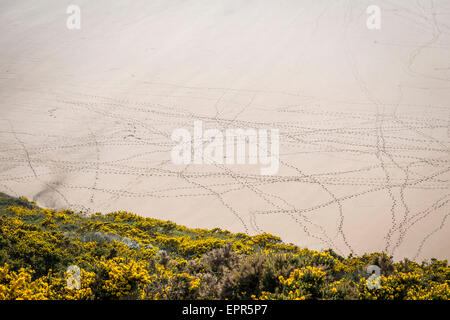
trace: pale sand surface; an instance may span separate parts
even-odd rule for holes
[[[125,210],[194,227],[211,228],[215,227],[253,234],[267,232],[278,235],[285,241],[313,249],[331,248],[344,255],[384,250],[400,259],[450,258],[450,192],[450,1],[254,1],[250,0],[158,1],[35,1],[1,0],[0,8],[0,191],[16,196],[23,195],[46,207],[70,208],[87,212]],[[260,176],[258,166],[174,166],[170,159],[172,129],[183,127],[191,129],[196,118],[202,120],[207,128],[280,128],[281,169],[276,176]],[[81,6],[81,30],[67,30],[65,9],[72,2]],[[367,30],[365,9],[371,4],[378,4],[382,10],[381,30]]]

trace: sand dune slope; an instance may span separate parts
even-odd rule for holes
[[[258,1],[254,0],[154,1],[32,1],[2,0],[0,9],[0,191],[15,195],[24,195],[47,207],[67,207],[88,212],[126,210],[195,227],[215,227],[253,234],[267,232],[281,236],[283,240],[314,249],[332,248],[343,255],[384,250],[398,258],[450,258],[450,181],[450,3],[446,1],[377,1],[381,9],[381,30],[369,30],[366,25],[368,1]],[[192,129],[195,120],[202,120],[205,127],[223,130],[230,128],[280,129],[280,170],[275,176],[261,176],[258,167],[250,165],[173,165],[170,156],[172,131],[177,128]],[[81,7],[81,30],[68,30],[66,8],[71,2]]]

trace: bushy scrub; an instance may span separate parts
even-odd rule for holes
[[[385,253],[374,253],[361,256],[342,257],[331,250],[320,252],[283,243],[280,238],[269,234],[252,236],[240,233],[236,234],[217,228],[212,230],[187,228],[168,221],[146,218],[123,211],[87,216],[68,210],[57,211],[41,208],[24,198],[16,199],[0,193],[0,299],[280,299],[450,299],[450,270],[447,261],[432,260],[418,263],[406,259],[396,263]],[[368,289],[366,267],[374,264],[381,269],[380,286],[374,289]],[[67,283],[69,278],[68,267],[74,265],[80,268],[79,288],[71,288]]]

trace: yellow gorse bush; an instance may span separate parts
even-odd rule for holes
[[[58,211],[40,208],[25,198],[15,199],[0,193],[0,299],[216,299],[231,299],[248,298],[264,300],[275,299],[407,299],[415,300],[450,299],[450,269],[447,262],[434,259],[421,263],[406,260],[395,263],[383,253],[373,253],[359,257],[351,256],[344,258],[329,250],[320,252],[283,243],[280,238],[269,234],[252,236],[240,233],[234,234],[225,230],[190,229],[168,221],[142,217],[122,210],[104,215],[97,213],[88,217],[69,210]],[[379,264],[382,270],[379,288],[368,289],[366,267],[374,263]],[[79,289],[68,289],[66,269],[71,265],[78,265],[80,270]]]
[[[424,275],[416,272],[406,273],[396,271],[392,275],[380,277],[381,284],[380,288],[369,290],[363,281],[361,279],[360,288],[360,299],[389,300],[397,300],[401,299],[410,300],[428,300],[432,299],[439,300],[447,300],[450,298],[449,279],[443,283],[439,283],[432,281],[424,281]]]
[[[49,286],[43,279],[32,280],[32,271],[26,270],[25,268],[21,268],[16,272],[9,270],[9,266],[6,264],[2,267],[0,267],[0,300],[40,300],[47,299]]]
[[[103,292],[104,296],[112,298],[120,298],[132,295],[132,293],[137,291],[138,296],[142,296],[145,284],[150,283],[150,277],[149,273],[144,267],[142,262],[138,262],[134,261],[126,262],[124,258],[114,258],[107,261],[99,261],[100,273],[104,275],[104,279],[99,284]]]
[[[289,299],[299,299],[303,300],[307,297],[316,297],[325,280],[326,273],[320,269],[312,266],[308,266],[303,268],[294,270],[286,280],[283,276],[279,277],[280,282],[283,287],[283,293],[286,294]]]

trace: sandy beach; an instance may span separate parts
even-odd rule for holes
[[[367,28],[367,8],[373,1],[256,1],[252,0],[126,1],[24,1],[2,0],[0,6],[0,191],[15,196],[25,196],[44,207],[73,209],[89,213],[125,210],[144,216],[167,220],[191,227],[224,229],[252,234],[267,232],[300,246],[318,250],[331,248],[342,255],[384,251],[398,259],[450,259],[450,3],[446,1],[376,1],[381,10],[381,29],[375,30]],[[261,175],[258,165],[174,165],[169,154],[174,145],[170,134],[177,128],[192,129],[196,120],[202,120],[204,127],[222,130],[229,128],[280,129],[280,169],[276,175]],[[81,10],[81,29],[67,29],[67,6],[77,4]]]

